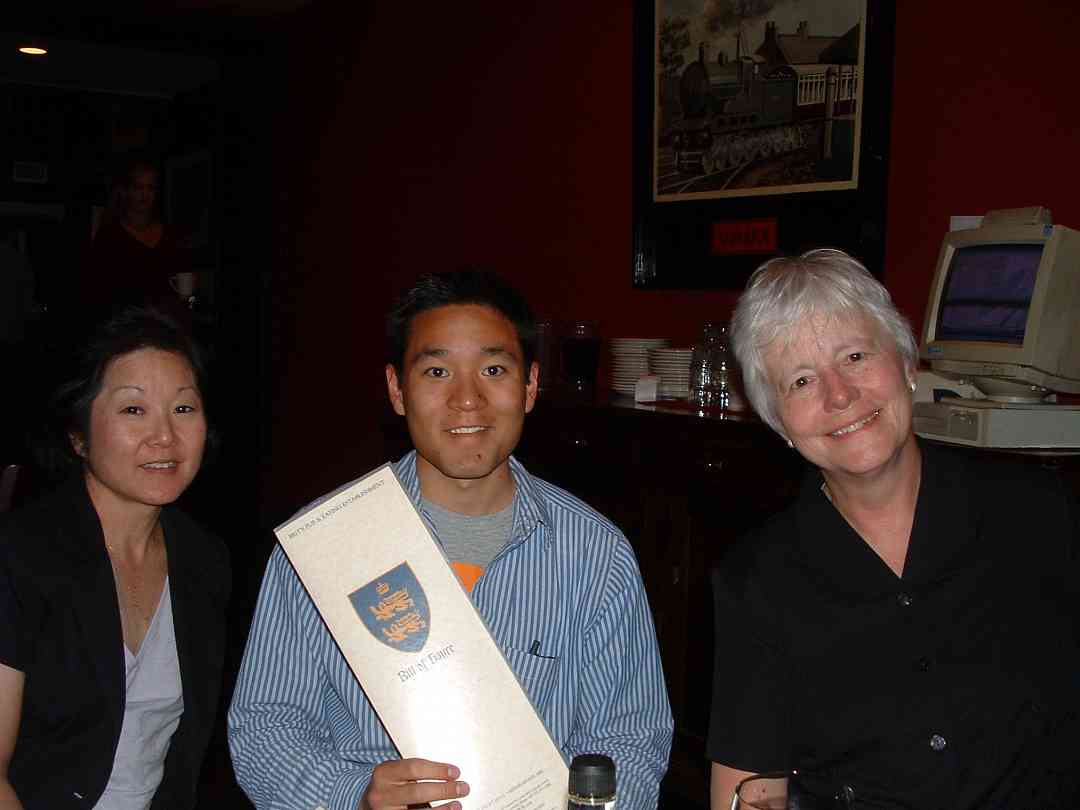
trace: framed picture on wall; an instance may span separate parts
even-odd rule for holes
[[[757,0],[645,0],[635,5],[633,176],[633,285],[644,288],[741,288],[754,268],[770,255],[797,253],[813,247],[837,247],[851,252],[880,274],[884,247],[892,73],[894,7],[884,0],[824,0],[812,4]]]

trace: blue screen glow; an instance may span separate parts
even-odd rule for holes
[[[1022,345],[1037,273],[1043,250],[1043,244],[1000,244],[962,247],[955,250],[949,269],[939,316],[937,338],[946,340],[988,341]]]

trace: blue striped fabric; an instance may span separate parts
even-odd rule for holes
[[[630,545],[615,526],[572,495],[527,473],[514,458],[510,461],[516,489],[513,539],[495,558],[473,589],[472,599],[568,762],[577,753],[606,753],[617,762],[619,808],[637,810],[657,807],[659,782],[667,767],[673,727],[653,625],[638,567]],[[259,810],[286,808],[355,810],[375,765],[398,755],[283,553],[278,546],[269,560],[228,718],[230,747],[238,781]],[[415,504],[421,499],[413,452],[393,466]],[[539,641],[539,655],[528,652]]]

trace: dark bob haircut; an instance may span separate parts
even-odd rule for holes
[[[531,309],[523,296],[500,276],[490,271],[474,268],[467,268],[453,272],[422,275],[414,284],[395,304],[387,316],[387,333],[389,360],[400,375],[403,370],[404,357],[414,317],[424,312],[450,305],[479,305],[489,307],[502,315],[514,326],[520,345],[526,375],[536,355],[536,321]]]
[[[204,458],[211,459],[219,439],[209,421],[209,391],[207,363],[203,352],[190,334],[169,315],[155,308],[130,306],[122,309],[94,327],[70,354],[62,381],[53,391],[48,401],[49,433],[45,446],[38,448],[39,461],[46,472],[58,475],[82,464],[82,458],[76,454],[71,444],[71,436],[80,437],[87,444],[91,443],[90,422],[92,403],[101,391],[105,375],[111,363],[122,356],[143,349],[155,349],[176,354],[186,360],[193,372],[207,418],[207,438]]]

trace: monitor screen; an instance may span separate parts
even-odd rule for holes
[[[956,247],[951,261],[940,308],[936,333],[939,340],[984,341],[1023,345],[1034,287],[1044,248],[1043,244],[1005,243]]]

